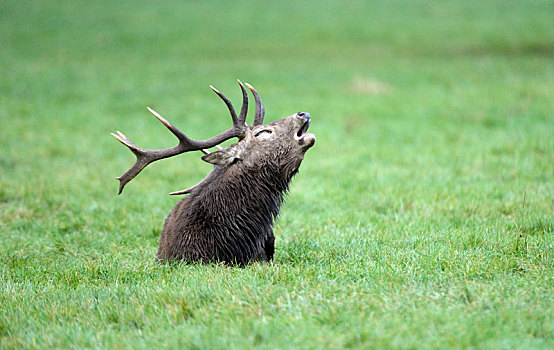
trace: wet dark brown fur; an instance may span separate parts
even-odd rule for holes
[[[165,261],[183,260],[187,262],[221,262],[243,264],[256,260],[265,261],[272,260],[274,253],[274,243],[273,226],[293,175],[297,172],[306,150],[314,144],[313,135],[303,139],[300,145],[294,136],[301,126],[292,122],[298,116],[294,115],[270,124],[274,131],[270,135],[278,139],[259,142],[254,135],[267,126],[262,126],[250,131],[248,136],[235,145],[245,144],[244,151],[240,158],[232,160],[230,164],[217,164],[207,178],[186,197],[178,203],[166,219],[157,255],[160,260]],[[206,161],[210,155],[203,157]]]
[[[284,181],[270,166],[260,169],[244,169],[239,164],[231,168],[219,168],[214,170],[212,180],[196,190],[177,204],[166,220],[158,252],[158,259],[172,261],[178,259],[207,262],[219,261],[243,264],[253,260],[272,260],[274,252],[274,238],[272,230],[274,221],[278,214],[285,193],[288,187],[288,181]]]

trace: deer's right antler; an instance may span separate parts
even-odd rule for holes
[[[210,86],[215,93],[224,101],[228,108],[232,118],[233,126],[227,130],[207,140],[193,140],[186,135],[155,111],[148,107],[148,110],[159,120],[177,137],[179,141],[178,145],[170,148],[159,150],[150,150],[144,149],[136,145],[120,131],[110,134],[127,147],[135,154],[137,158],[133,166],[122,175],[117,178],[120,182],[118,194],[121,194],[124,187],[129,182],[143,170],[146,166],[155,161],[191,151],[202,150],[216,146],[233,137],[242,138],[248,127],[246,123],[246,119],[248,107],[248,99],[246,89],[242,83],[238,81],[242,91],[243,99],[242,107],[238,118],[230,101],[220,92],[212,86]],[[260,101],[257,92],[247,83],[248,88],[253,92],[256,102],[256,111],[254,125],[262,124],[263,120],[263,106]]]

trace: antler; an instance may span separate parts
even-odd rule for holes
[[[246,86],[250,89],[254,96],[256,105],[255,116],[253,126],[262,125],[265,113],[265,109],[263,105],[257,92],[250,84],[246,83]]]
[[[230,112],[233,122],[233,126],[227,130],[207,140],[193,140],[186,135],[155,111],[148,107],[148,110],[159,120],[177,137],[179,141],[178,145],[170,148],[159,150],[150,150],[144,149],[136,145],[119,130],[116,134],[112,133],[110,134],[131,150],[135,154],[137,158],[133,166],[122,175],[117,178],[120,182],[118,195],[122,193],[123,188],[149,164],[158,160],[174,156],[186,152],[200,150],[216,146],[225,141],[233,137],[242,138],[248,127],[245,122],[247,114],[248,104],[248,99],[245,87],[239,80],[238,82],[242,90],[243,100],[242,107],[238,118],[230,101],[220,92],[212,86],[209,87],[224,101]],[[256,102],[256,109],[255,126],[258,119],[260,107],[259,97],[253,88],[248,83],[247,85],[254,95]],[[263,105],[262,107],[261,117],[263,120]]]

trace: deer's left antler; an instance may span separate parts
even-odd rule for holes
[[[136,145],[127,137],[119,131],[110,134],[131,150],[137,158],[133,166],[117,179],[120,181],[119,192],[120,195],[124,187],[148,165],[158,160],[170,157],[191,151],[202,150],[216,146],[229,139],[234,137],[243,138],[248,128],[246,121],[248,106],[248,98],[246,90],[242,83],[238,81],[242,91],[243,99],[241,110],[238,116],[228,98],[212,86],[210,86],[215,93],[224,101],[230,112],[233,124],[233,126],[225,131],[207,140],[193,140],[186,135],[155,111],[148,107],[148,110],[159,120],[178,138],[179,142],[176,146],[170,148],[159,150],[150,150],[144,149]],[[251,85],[246,84],[254,95],[256,103],[256,109],[254,125],[263,123],[264,108],[255,89]]]

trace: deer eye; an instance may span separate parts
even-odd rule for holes
[[[265,137],[269,136],[272,132],[272,131],[268,129],[263,129],[265,130],[261,130],[257,132],[256,132],[254,136],[257,137]]]

